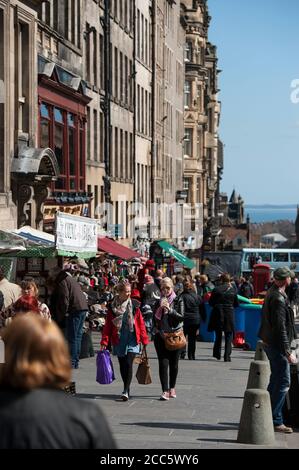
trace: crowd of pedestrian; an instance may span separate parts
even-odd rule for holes
[[[255,295],[251,278],[234,279],[227,273],[223,273],[212,282],[207,275],[198,273],[193,277],[189,269],[171,277],[161,269],[157,269],[153,260],[134,259],[131,263],[107,260],[90,264],[76,260],[67,262],[63,268],[54,268],[49,273],[48,284],[50,295],[46,302],[40,302],[37,284],[31,279],[25,279],[20,286],[8,281],[0,267],[0,333],[5,343],[7,358],[5,365],[0,367],[0,385],[5,389],[0,398],[0,426],[5,425],[9,430],[13,425],[13,417],[22,405],[28,412],[34,400],[37,404],[36,415],[36,427],[38,411],[47,400],[51,404],[57,402],[58,409],[64,408],[66,397],[62,394],[56,394],[71,380],[71,369],[77,369],[79,365],[84,327],[92,312],[101,311],[104,315],[100,346],[100,350],[107,349],[118,358],[123,387],[120,397],[124,401],[130,400],[134,361],[150,341],[153,342],[158,359],[161,390],[160,400],[167,401],[177,398],[176,385],[181,359],[196,360],[196,342],[199,336],[201,322],[207,322],[205,303],[209,303],[211,310],[207,328],[216,333],[212,356],[219,361],[222,356],[222,337],[224,333],[224,362],[232,361],[232,341],[235,333],[234,310],[239,304],[238,296],[251,298]],[[283,424],[281,411],[289,381],[290,347],[296,335],[294,327],[294,313],[298,303],[298,281],[290,270],[281,272],[277,269],[267,292],[260,336],[265,341],[265,349],[271,364],[271,378],[269,386],[273,411],[273,420],[276,430],[283,432],[292,432]],[[102,445],[114,445],[113,439],[102,442],[94,426],[94,417],[88,425],[86,421],[92,410],[87,407],[86,414],[73,441],[66,433],[64,446],[79,445],[98,448]],[[65,417],[66,426],[77,415],[79,408],[74,404],[59,416],[57,410],[52,414],[59,427]],[[59,445],[49,431],[42,442],[34,432],[28,446]],[[24,429],[11,440],[11,447],[18,443],[21,447],[26,445],[22,437],[29,425],[29,419],[24,421]],[[166,340],[185,336],[183,347],[170,347]],[[0,447],[8,445],[4,434],[0,440]],[[13,342],[16,354],[10,352]],[[89,443],[86,439],[89,432],[91,437]]]

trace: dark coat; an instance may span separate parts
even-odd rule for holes
[[[246,281],[242,283],[238,290],[239,295],[240,295],[246,298],[253,298],[254,296],[254,289],[252,285],[249,281]]]
[[[51,298],[51,312],[54,319],[60,326],[64,326],[65,318],[66,314],[71,314],[75,312],[88,310],[88,306],[85,295],[82,291],[80,284],[71,276],[64,271],[62,271],[57,277],[55,281],[55,286]]]
[[[208,331],[210,332],[218,330],[221,330],[225,332],[234,332],[234,308],[239,306],[238,299],[234,289],[230,284],[223,284],[213,290],[211,296],[209,303],[213,308],[211,314],[210,320],[208,326]]]
[[[45,389],[38,389],[27,392],[12,390],[0,390],[0,449],[115,449],[116,445],[106,420],[99,407],[93,403],[67,395],[64,391]]]
[[[180,296],[184,302],[184,326],[199,325],[201,318],[205,321],[205,311],[202,305],[202,299],[197,293],[192,290],[185,290]]]
[[[277,286],[275,284],[268,290],[263,307],[261,328],[260,329],[258,335],[265,343],[280,350],[281,353],[285,355],[291,352],[291,341],[297,337],[295,327],[292,307],[291,309],[287,296],[282,294]]]

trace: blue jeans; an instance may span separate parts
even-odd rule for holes
[[[85,310],[83,311],[79,311],[71,313],[67,318],[66,325],[66,335],[69,346],[70,351],[72,368],[78,368],[81,348],[81,344],[83,332],[83,326],[87,311]]]
[[[283,424],[282,409],[285,401],[286,395],[290,387],[290,366],[286,357],[277,348],[270,346],[266,346],[265,351],[267,355],[270,362],[271,373],[268,391],[270,395],[274,427]]]

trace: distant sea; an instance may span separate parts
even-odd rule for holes
[[[289,220],[295,222],[297,215],[297,205],[284,205],[280,206],[270,205],[245,205],[245,215],[249,214],[251,222],[252,223],[275,222],[281,220]]]

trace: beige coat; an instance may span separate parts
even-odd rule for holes
[[[4,278],[0,283],[0,291],[2,292],[4,299],[4,308],[6,308],[16,301],[21,296],[22,292],[20,287],[16,284],[10,282],[6,279]]]

